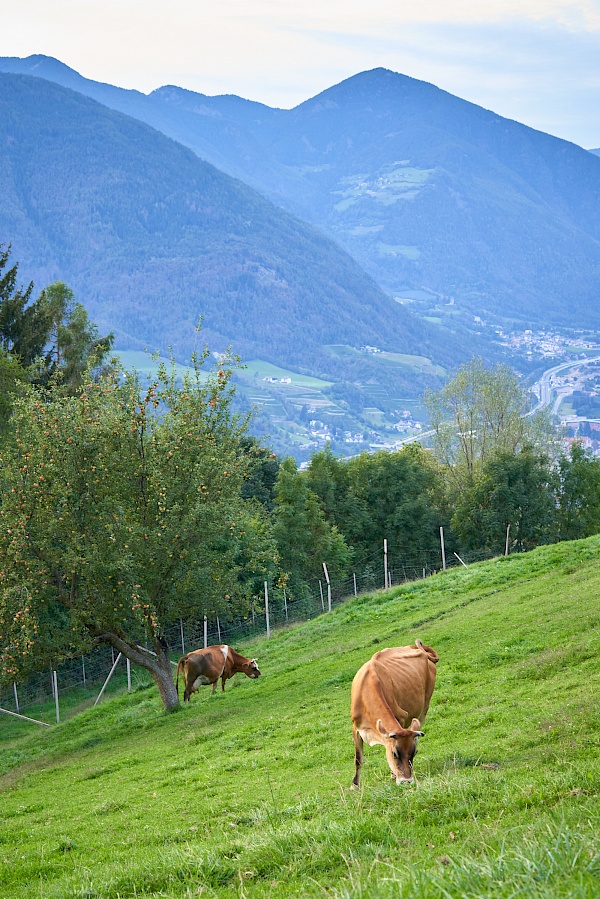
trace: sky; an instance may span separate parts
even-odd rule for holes
[[[600,0],[380,0],[120,0],[0,0],[0,57],[39,54],[56,57],[87,78],[147,92],[168,83],[211,95],[229,93],[288,109],[356,73],[380,66],[432,83],[453,94],[535,128],[590,148],[600,148]]]

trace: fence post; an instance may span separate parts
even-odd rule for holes
[[[204,648],[207,648],[208,645],[207,640],[208,635],[207,626],[207,617],[205,613],[203,621],[204,644]]]
[[[183,623],[182,619],[180,617],[180,634],[181,638],[182,654],[184,657],[185,653],[184,632]]]
[[[384,538],[383,544],[384,552],[384,589],[388,589],[389,585],[388,578],[388,554],[387,539]]]
[[[509,556],[509,539],[510,527],[510,523],[508,523],[506,534],[505,549],[505,556]]]
[[[127,680],[127,685],[128,692],[131,692],[131,670],[130,659],[126,658]]]
[[[443,570],[446,571],[446,561],[444,541],[444,537],[443,526],[440,526],[440,533],[441,551]]]
[[[114,662],[110,671],[107,677],[99,694],[94,703],[94,706],[96,706],[100,700],[103,694],[121,657],[120,651],[118,655]]]
[[[85,662],[83,654],[82,656],[82,668],[83,682],[84,688],[86,685],[86,679]]]
[[[328,611],[331,612],[332,606],[331,591],[331,587],[330,580],[326,563],[324,561],[322,564],[327,584],[328,602]]]
[[[357,574],[353,573],[353,578],[354,594],[355,598],[357,595],[357,584],[356,575]]]
[[[219,645],[221,642],[221,638],[220,621],[218,616],[217,615],[216,621],[217,625],[218,639]]]
[[[266,620],[266,628],[267,638],[270,638],[270,626],[269,609],[268,588],[268,584],[266,580],[264,582],[265,608]]]
[[[325,608],[324,605],[324,600],[322,584],[321,580],[319,580],[320,597],[321,599],[322,609],[323,613]]]
[[[466,564],[459,555],[455,552],[454,551],[454,555],[462,565],[466,568],[468,567]]]
[[[283,588],[283,594],[284,604],[285,614],[286,624],[288,621],[288,610],[286,594],[285,588]]]
[[[46,727],[52,727],[45,722],[30,718],[26,716],[7,710],[3,708],[0,708],[0,712],[6,714],[10,716],[16,717],[26,721],[39,724]]]
[[[17,688],[16,682],[13,682],[13,686],[14,692],[16,711],[18,715],[20,712],[18,697]]]
[[[59,704],[58,692],[57,681],[57,673],[55,669],[53,672],[53,678],[55,698],[56,720],[57,724],[60,723]]]

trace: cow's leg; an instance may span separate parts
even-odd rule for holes
[[[227,678],[224,674],[221,678],[221,682],[222,692],[226,691],[225,690],[225,683]]]
[[[218,679],[213,682],[212,687],[211,695],[213,695],[215,692],[217,688]]]
[[[360,771],[364,756],[363,747],[363,739],[355,725],[353,725],[353,737],[355,748],[355,774],[352,783],[352,787],[355,788],[359,787],[360,783]]]

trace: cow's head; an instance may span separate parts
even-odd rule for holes
[[[245,674],[249,677],[255,679],[261,676],[261,673],[258,667],[256,659],[251,659],[244,663],[242,667]]]
[[[383,737],[388,764],[397,784],[414,782],[412,770],[414,757],[417,751],[418,738],[424,734],[420,729],[420,721],[413,717],[410,728],[401,728],[396,731],[388,733],[383,726],[380,719],[377,723],[378,730]]]

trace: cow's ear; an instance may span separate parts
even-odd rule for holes
[[[380,718],[377,721],[377,728],[380,734],[387,737],[388,736],[387,732],[383,726]]]
[[[413,718],[411,723],[410,730],[413,731],[415,736],[419,737],[424,736],[424,732],[420,730],[420,722],[417,718]]]

